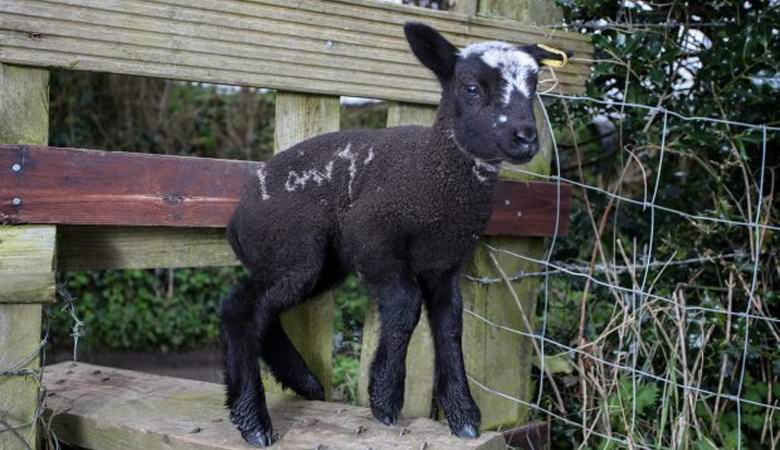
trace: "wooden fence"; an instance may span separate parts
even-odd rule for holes
[[[562,92],[577,93],[583,91],[592,47],[587,38],[489,15],[497,14],[542,24],[561,18],[547,1],[464,0],[447,12],[362,0],[0,0],[0,144],[0,210],[0,220],[12,224],[0,228],[0,370],[13,368],[0,376],[0,448],[16,448],[22,437],[34,448],[39,387],[29,373],[38,367],[42,305],[53,302],[55,271],[92,269],[213,266],[237,264],[221,230],[236,203],[241,175],[261,163],[52,148],[48,146],[48,69],[85,70],[277,89],[275,144],[277,152],[314,135],[339,129],[339,95],[372,97],[390,101],[388,125],[432,123],[439,89],[431,74],[415,61],[403,37],[402,24],[410,19],[430,23],[456,44],[497,39],[523,44],[542,43],[574,51],[579,58],[555,73]],[[499,185],[486,242],[538,257],[543,253],[543,237],[554,233],[558,194],[556,186],[514,178]],[[468,372],[482,383],[517,398],[529,398],[532,351],[528,339],[500,332],[471,316],[464,316],[464,348]],[[327,295],[286,313],[282,321],[297,348],[328,389],[331,385],[332,299]],[[466,307],[498,324],[525,330],[522,314],[533,320],[537,285],[532,279],[514,283],[523,311],[505,285],[462,282]],[[409,347],[405,416],[430,415],[433,374],[430,332],[422,320]],[[529,412],[518,403],[496,397],[472,385],[487,430],[525,422]],[[374,308],[366,318],[361,366],[359,402],[365,404],[366,371],[379,332]],[[549,173],[551,147],[547,127],[540,125],[541,153],[524,168],[540,173]],[[466,271],[477,276],[497,276],[491,261],[481,246]],[[498,257],[506,272],[533,271],[532,264]],[[89,447],[103,441],[90,430],[82,439],[68,431],[73,444]],[[560,234],[566,232],[569,191],[562,191]]]

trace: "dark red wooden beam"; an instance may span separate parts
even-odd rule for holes
[[[255,172],[263,163],[162,155],[20,145],[0,145],[0,220],[16,223],[198,227],[224,227],[236,206],[244,177]],[[554,183],[528,182],[500,182],[496,192],[493,215],[486,231],[487,235],[548,236],[553,235],[558,203],[558,190]],[[559,235],[567,232],[571,188],[562,184],[560,191],[560,212]]]

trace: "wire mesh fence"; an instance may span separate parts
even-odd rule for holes
[[[551,419],[559,434],[558,445],[586,448],[776,448],[779,442],[776,359],[766,350],[780,344],[775,292],[778,272],[771,235],[780,228],[773,216],[776,161],[767,144],[777,136],[778,127],[703,117],[691,117],[660,107],[552,93],[551,89],[540,94],[545,120],[553,137],[555,175],[541,175],[511,166],[507,169],[529,177],[572,186],[586,215],[575,218],[586,235],[550,238],[546,258],[533,258],[502,248],[487,246],[492,255],[502,254],[537,264],[537,272],[506,275],[494,257],[496,277],[470,280],[480,283],[507,283],[533,275],[543,279],[537,323],[524,329],[509,328],[469,310],[465,313],[503,332],[520,334],[533,340],[539,363],[535,398],[530,401],[509,396],[469,377],[475,387],[530,407],[538,417]],[[633,151],[627,144],[617,150],[618,174],[610,184],[587,174],[579,163],[576,178],[561,174],[561,156],[555,137],[573,129],[572,113],[576,109],[589,115],[604,114],[620,122],[630,108],[646,121],[643,151]],[[720,168],[710,173],[714,180],[686,180],[682,170],[697,160],[697,149],[686,147],[684,136],[692,126],[723,138],[723,161],[698,162]],[[733,179],[742,182],[721,192],[705,192],[695,198],[678,198],[693,183],[705,190]],[[567,241],[592,245],[586,252],[566,249]],[[735,147],[734,133],[749,137],[753,145]],[[553,377],[547,361],[565,362]],[[562,308],[580,309],[578,317],[555,310]],[[579,159],[576,133],[568,134]],[[556,108],[553,122],[546,110]],[[591,256],[589,261],[566,256]],[[689,186],[676,190],[675,183]]]

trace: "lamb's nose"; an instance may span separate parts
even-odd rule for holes
[[[529,124],[527,125],[520,125],[515,131],[515,136],[514,136],[518,143],[528,145],[535,143],[537,139],[537,135],[536,131],[535,126]]]

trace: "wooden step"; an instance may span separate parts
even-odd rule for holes
[[[222,385],[80,363],[66,362],[46,367],[44,375],[46,418],[52,417],[52,428],[60,440],[81,447],[104,450],[123,449],[249,449],[229,420],[224,405],[224,389]],[[267,393],[269,408],[276,432],[282,437],[272,448],[277,449],[353,449],[357,450],[402,449],[505,449],[504,438],[498,433],[485,433],[477,440],[464,440],[451,436],[446,425],[424,418],[411,419],[401,418],[399,426],[387,427],[374,420],[369,409],[343,404],[302,400],[290,395]]]

